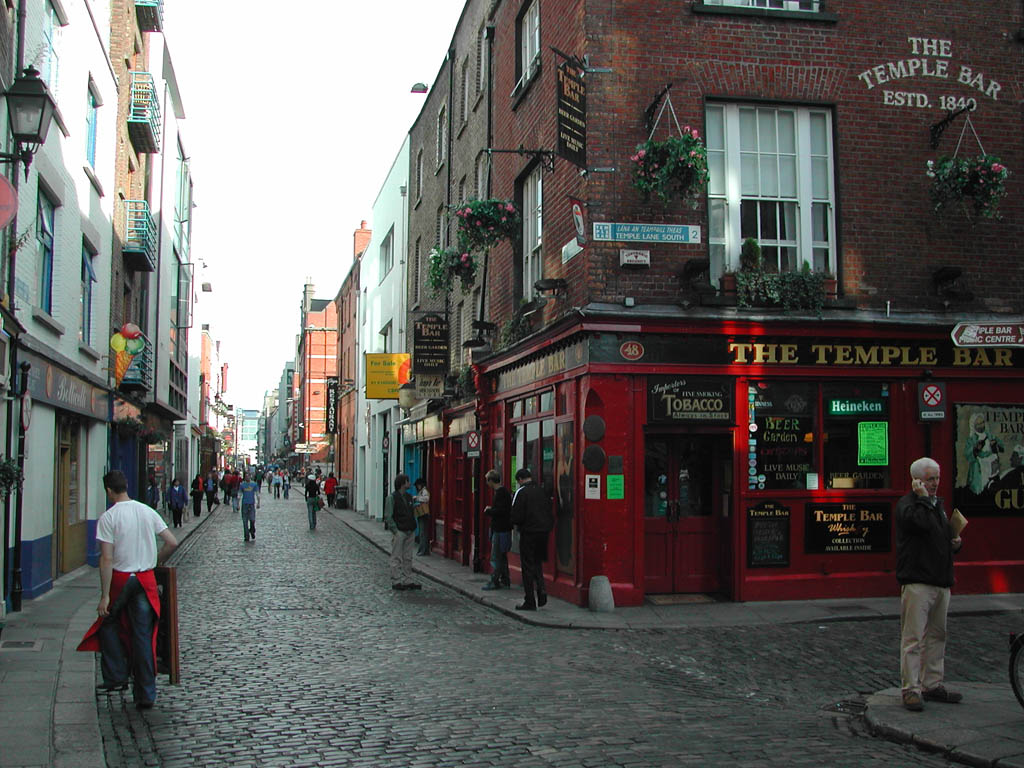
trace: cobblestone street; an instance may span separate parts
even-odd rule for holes
[[[834,704],[896,684],[896,623],[890,620],[671,631],[573,631],[527,626],[428,581],[421,592],[391,591],[385,556],[331,515],[321,513],[318,529],[309,531],[302,497],[273,502],[263,493],[255,543],[243,543],[239,517],[222,505],[202,530],[189,539],[178,560],[182,685],[161,684],[156,708],[141,715],[119,694],[100,700],[100,722],[109,766],[678,766],[946,766],[946,760],[868,736],[855,718],[834,712]],[[1005,617],[950,618],[949,679],[995,683],[1005,678]]]

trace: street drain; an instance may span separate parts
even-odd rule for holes
[[[856,716],[864,714],[867,708],[867,704],[862,701],[846,700],[842,700],[826,706],[823,708],[827,711]]]
[[[42,648],[42,641],[2,641],[0,644],[0,652],[7,651],[40,651]]]

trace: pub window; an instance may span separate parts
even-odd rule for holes
[[[523,415],[523,400],[518,400],[513,403],[512,412],[512,419],[519,418]]]
[[[887,383],[824,384],[822,401],[824,458],[824,483],[826,488],[843,489],[873,489],[890,487],[889,464],[889,387]]]
[[[544,413],[552,411],[554,408],[554,395],[553,391],[547,391],[540,394],[540,412]]]
[[[817,386],[808,383],[792,382],[751,382],[748,391],[749,435],[748,490],[796,489],[814,488],[816,481],[815,448],[815,416],[817,408]]]

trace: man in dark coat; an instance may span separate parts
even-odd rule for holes
[[[515,474],[520,486],[512,501],[511,522],[518,527],[520,534],[520,558],[525,598],[523,603],[516,606],[516,610],[535,610],[548,602],[541,565],[547,558],[548,541],[553,522],[550,498],[543,488],[537,485],[533,480],[531,471],[524,467]]]
[[[486,483],[493,490],[493,502],[484,511],[490,518],[491,542],[491,560],[492,572],[490,581],[481,588],[486,591],[494,590],[510,586],[510,579],[507,560],[507,553],[510,549],[512,525],[511,518],[512,496],[508,489],[502,485],[500,475],[496,470],[492,469],[485,474]]]
[[[911,464],[912,490],[898,501],[895,514],[897,549],[897,579],[901,586],[901,672],[903,705],[910,711],[923,711],[923,700],[956,703],[962,699],[962,694],[946,689],[943,684],[947,613],[953,577],[953,554],[961,548],[961,538],[954,533],[943,507],[942,499],[936,497],[941,469],[933,459],[921,458]]]

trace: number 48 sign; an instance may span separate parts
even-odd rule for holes
[[[918,383],[918,419],[923,422],[944,420],[946,416],[946,384],[941,382],[927,381]]]

